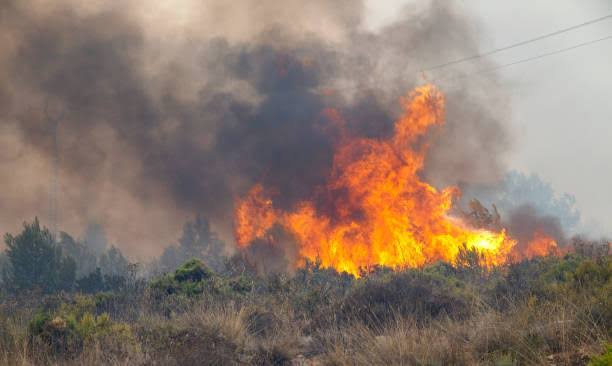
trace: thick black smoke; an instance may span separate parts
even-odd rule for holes
[[[135,0],[120,5],[91,7],[68,1],[4,1],[0,8],[2,42],[6,51],[0,58],[0,117],[10,141],[16,141],[18,159],[2,156],[2,176],[10,202],[17,200],[27,206],[3,215],[19,216],[20,221],[41,210],[48,170],[34,168],[47,166],[53,147],[44,107],[54,115],[64,111],[61,127],[61,161],[64,197],[61,204],[66,225],[82,225],[92,217],[106,225],[112,236],[124,246],[147,245],[160,247],[179,230],[182,220],[196,210],[203,213],[224,233],[230,233],[233,201],[257,181],[275,190],[275,204],[286,208],[312,194],[317,185],[325,180],[331,166],[333,138],[325,128],[324,108],[334,107],[345,117],[353,134],[374,137],[388,134],[399,109],[398,98],[423,81],[420,68],[476,51],[471,22],[444,0],[406,9],[396,23],[374,33],[363,28],[363,5],[356,1],[274,2],[244,2],[250,26],[240,25],[241,16],[215,0],[202,13],[196,2],[190,3],[194,15],[177,29],[139,18],[145,4]],[[424,176],[438,184],[479,183],[496,178],[503,169],[503,153],[508,147],[502,94],[490,83],[471,83],[469,89],[455,82],[444,85],[448,102],[447,127],[436,136]],[[25,168],[40,184],[27,191],[9,171],[23,168],[24,163],[33,165]],[[180,12],[171,8],[161,19],[169,21]],[[143,230],[149,232],[149,244],[137,241]]]

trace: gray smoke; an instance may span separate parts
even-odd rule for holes
[[[286,208],[311,195],[325,180],[332,164],[333,138],[325,128],[324,108],[334,107],[344,116],[353,135],[383,137],[389,134],[399,109],[398,99],[422,82],[420,68],[478,51],[471,21],[443,0],[406,8],[398,21],[377,32],[363,28],[363,3],[356,1],[245,1],[236,6],[223,1],[186,1],[185,9],[136,0],[103,5],[75,1],[9,0],[0,5],[0,38],[4,53],[0,57],[0,118],[3,144],[7,147],[0,157],[3,201],[7,208],[0,213],[4,230],[13,230],[20,221],[44,214],[52,148],[52,140],[46,114],[65,114],[60,126],[62,227],[79,232],[90,220],[102,223],[111,239],[132,254],[150,255],[178,236],[182,223],[196,211],[206,215],[226,241],[231,241],[231,217],[234,201],[257,181],[275,190],[275,205]],[[506,118],[504,95],[488,78],[477,81],[441,82],[448,101],[447,126],[436,133],[424,176],[437,185],[481,183],[497,179],[504,168],[503,158],[510,142],[502,124]]]
[[[554,239],[560,247],[567,245],[567,239],[561,226],[560,221],[557,217],[539,214],[534,207],[527,205],[523,205],[516,208],[512,211],[505,224],[510,234],[517,242],[519,252],[526,248],[528,243],[535,238],[534,236],[538,234],[544,234]]]

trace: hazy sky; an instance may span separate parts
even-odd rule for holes
[[[566,192],[575,196],[583,217],[585,228],[597,234],[612,236],[612,39],[585,47],[500,70],[501,81],[510,93],[512,106],[511,129],[516,139],[514,150],[509,157],[510,167],[527,173],[536,172],[558,192]],[[481,42],[481,51],[485,51],[542,35],[612,13],[612,0],[541,0],[537,1],[519,0],[509,1],[465,0],[456,2],[459,9],[463,8],[473,17],[475,30]],[[612,35],[612,18],[551,38],[490,56],[499,65],[549,52],[584,42]],[[407,0],[369,0],[368,5],[370,27],[379,27],[392,20],[402,6],[415,1]],[[461,71],[461,64],[444,70],[449,73],[453,67]]]

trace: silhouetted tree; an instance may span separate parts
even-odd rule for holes
[[[4,252],[0,252],[0,289],[6,289],[10,281],[9,280],[9,272],[10,264],[9,260],[7,256]]]
[[[65,255],[71,257],[76,263],[76,273],[77,277],[82,277],[94,271],[97,266],[97,254],[83,243],[74,239],[74,238],[65,232],[61,232],[58,244],[64,254]]]
[[[103,227],[99,224],[95,222],[90,222],[86,228],[83,239],[86,245],[91,251],[97,255],[101,255],[106,251],[108,243],[107,239],[106,234]]]
[[[173,270],[187,260],[194,258],[199,258],[208,266],[217,271],[221,270],[224,264],[225,257],[223,256],[224,244],[211,229],[209,221],[198,214],[194,221],[190,221],[184,224],[182,235],[177,246],[170,246],[166,248],[160,259],[161,266],[164,270],[169,271]]]
[[[124,277],[128,275],[128,267],[130,263],[123,255],[119,249],[114,246],[112,246],[107,252],[102,254],[99,258],[99,267],[101,268],[102,274],[112,276],[122,276]]]
[[[475,186],[466,188],[463,195],[464,198],[477,197],[485,206],[489,207],[494,203],[503,217],[507,217],[509,213],[524,205],[528,205],[535,208],[542,215],[558,217],[565,231],[571,233],[579,229],[580,219],[580,213],[576,206],[575,196],[567,194],[559,194],[553,190],[552,186],[535,174],[528,175],[517,171],[510,171],[497,186]]]
[[[104,290],[104,282],[102,274],[99,267],[94,271],[87,275],[77,280],[77,289],[85,293],[94,293],[99,292]]]
[[[8,276],[15,289],[26,289],[39,288],[46,292],[62,289],[71,289],[74,283],[76,267],[74,260],[62,256],[61,249],[55,245],[53,238],[49,230],[41,227],[37,217],[32,224],[24,223],[24,230],[17,237],[6,233],[5,240],[7,247],[6,253],[11,265]]]
[[[75,282],[76,276],[76,270],[77,266],[76,262],[72,257],[68,256],[61,256],[61,251],[62,250],[58,250],[59,256],[60,256],[57,260],[59,264],[56,269],[56,277],[55,290],[73,290]]]

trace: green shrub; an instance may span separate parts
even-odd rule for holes
[[[208,301],[229,301],[236,298],[241,298],[252,291],[254,286],[254,280],[244,275],[238,275],[230,278],[216,274],[209,269],[199,259],[193,259],[186,262],[173,272],[165,274],[152,281],[149,286],[150,304],[153,311],[159,312],[168,317],[185,312],[194,304],[204,299]]]
[[[107,314],[95,315],[95,302],[93,297],[77,295],[72,303],[63,303],[55,313],[43,312],[36,313],[30,322],[29,327],[30,346],[32,350],[38,348],[43,350],[42,354],[61,359],[73,358],[82,352],[84,348],[91,347],[96,344],[101,345],[116,357],[125,356],[138,347],[129,325],[112,321]]]
[[[53,357],[66,358],[72,358],[79,354],[83,348],[83,340],[75,328],[76,324],[72,321],[59,316],[53,317],[51,315],[43,313],[39,313],[31,320],[29,328],[30,334],[29,339],[30,351],[39,355],[48,355]]]
[[[399,315],[414,315],[424,318],[430,318],[445,314],[457,318],[461,318],[469,315],[472,303],[476,300],[473,290],[463,282],[451,277],[447,277],[424,270],[407,270],[405,271],[386,275],[381,278],[364,279],[348,296],[346,300],[342,302],[336,314],[339,320],[359,320],[369,325],[375,326],[392,319]]]
[[[601,355],[592,359],[589,363],[588,366],[608,366],[612,365],[612,344],[608,344],[605,352]]]
[[[166,274],[151,282],[150,287],[154,295],[158,300],[166,296],[173,295],[182,295],[190,297],[198,295],[204,292],[207,284],[213,280],[215,276],[213,272],[209,269],[198,259],[191,259],[182,265],[173,273]]]
[[[196,282],[204,280],[213,277],[213,272],[205,266],[203,262],[194,258],[189,260],[179,267],[177,269],[175,272],[174,277],[178,282],[188,282],[186,281]]]

